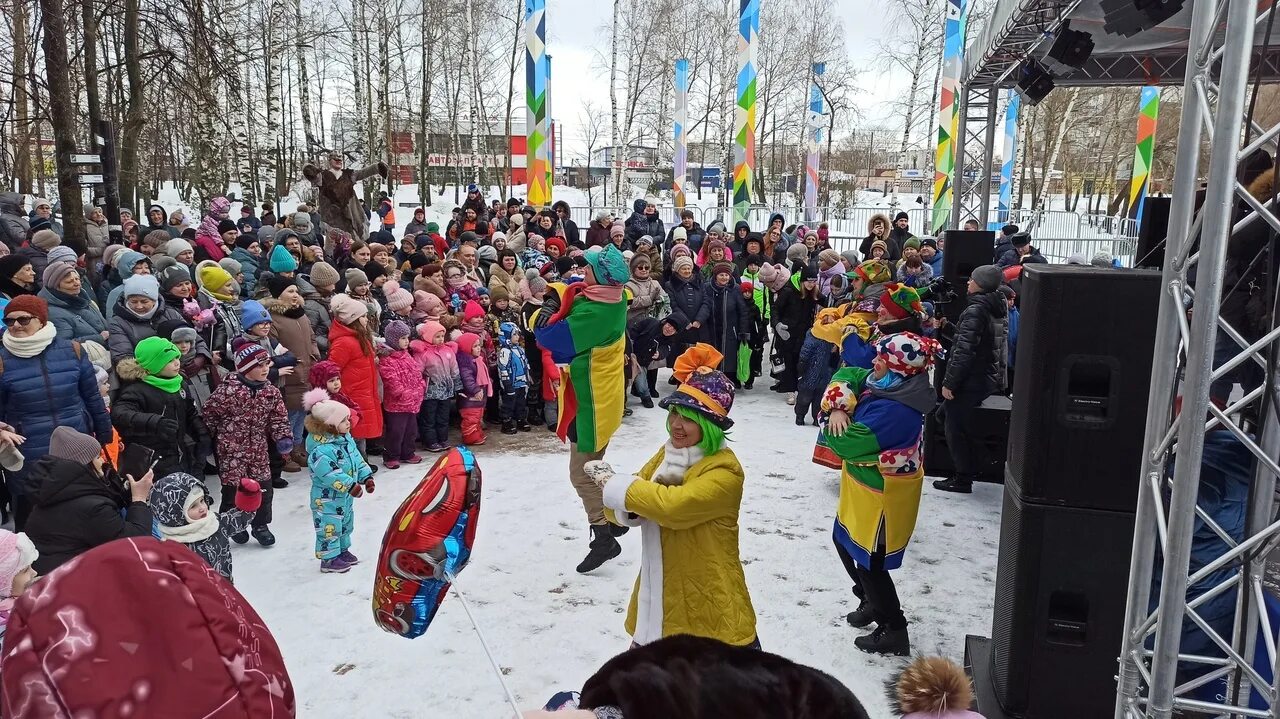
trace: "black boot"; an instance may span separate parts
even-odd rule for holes
[[[247,543],[250,538],[249,532],[247,530],[243,530],[230,536],[231,538],[236,544],[242,545]]]
[[[608,524],[609,531],[614,538],[624,536],[629,531],[630,527],[622,525]]]
[[[252,528],[252,536],[264,547],[270,547],[275,544],[276,539],[271,531],[265,526]]]
[[[641,401],[642,405],[646,408],[654,408],[654,403],[652,398],[646,395],[641,397]]]
[[[874,622],[873,613],[868,605],[863,601],[856,610],[846,615],[846,620],[851,627],[860,628],[868,626]]]
[[[752,390],[754,387],[754,381],[755,377],[753,376],[744,384],[744,389],[748,390]]]
[[[517,423],[518,430],[522,432],[527,432],[531,431],[531,427],[527,419],[519,419]]]
[[[281,489],[285,488],[289,486],[289,482],[281,477],[276,477],[271,479],[272,487],[275,489]]]
[[[907,628],[891,629],[885,625],[879,625],[872,633],[855,639],[855,646],[864,652],[897,656],[910,656],[910,643]]]
[[[680,381],[673,376],[667,380],[667,384],[674,386],[680,386]]]
[[[509,419],[502,422],[502,434],[512,435],[517,434],[518,430],[515,421]]]
[[[967,479],[963,479],[959,477],[954,477],[949,479],[937,480],[932,483],[934,488],[943,491],[957,493],[968,494],[972,492],[972,482]]]
[[[590,544],[590,550],[588,554],[576,568],[577,573],[587,573],[593,571],[609,560],[617,557],[621,552],[621,547],[607,525],[592,525],[590,529],[592,538]]]
[[[660,394],[657,388],[651,385],[650,391],[649,393],[650,397],[655,399],[660,397]]]

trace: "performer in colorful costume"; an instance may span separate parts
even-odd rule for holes
[[[840,496],[833,539],[842,562],[854,583],[854,592],[863,602],[846,618],[853,627],[864,627],[876,622],[875,631],[854,641],[862,651],[907,656],[910,651],[907,623],[889,571],[899,568],[916,523],[923,477],[921,443],[924,413],[931,411],[937,399],[926,372],[939,348],[935,340],[908,333],[882,337],[875,345],[877,353],[872,368],[846,367],[836,373],[823,398],[824,430],[829,447],[843,462]]]
[[[620,427],[625,405],[625,334],[627,309],[623,285],[630,279],[628,263],[615,245],[605,245],[586,252],[585,279],[548,291],[542,306],[529,320],[538,344],[549,351],[561,374],[557,436],[571,443],[569,472],[571,481],[583,503],[591,529],[590,552],[577,569],[578,573],[590,572],[622,552],[616,538],[627,530],[612,530],[605,518],[600,489],[582,469],[587,462],[601,459],[614,432]]]

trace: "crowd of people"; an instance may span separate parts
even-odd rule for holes
[[[0,356],[0,457],[17,539],[7,546],[0,534],[0,567],[13,560],[11,602],[29,582],[115,539],[155,536],[186,545],[227,581],[233,581],[232,544],[276,542],[270,528],[274,493],[290,486],[288,475],[309,472],[318,571],[342,574],[359,562],[350,545],[357,498],[375,491],[378,469],[417,464],[455,443],[482,446],[494,430],[510,436],[545,428],[570,443],[569,474],[590,525],[589,548],[577,571],[591,572],[622,552],[618,537],[640,527],[644,559],[626,624],[637,646],[685,633],[759,650],[754,613],[738,553],[738,514],[746,474],[726,442],[734,396],[766,381],[794,407],[796,424],[822,427],[818,449],[843,471],[834,540],[858,603],[848,622],[875,629],[856,641],[860,650],[895,655],[909,654],[906,620],[890,577],[912,535],[923,476],[919,447],[924,417],[935,404],[929,369],[939,352],[940,321],[929,297],[942,273],[943,241],[911,234],[906,214],[874,216],[859,250],[836,251],[825,225],[790,224],[778,213],[763,227],[714,220],[704,229],[688,211],[666,228],[653,198],[638,199],[625,219],[603,210],[583,229],[563,201],[541,211],[517,200],[487,202],[475,185],[442,228],[418,207],[402,228],[384,192],[373,212],[326,193],[327,177],[370,177],[378,168],[352,172],[338,158],[308,176],[320,189],[319,201],[276,216],[274,207],[212,199],[197,223],[153,205],[143,226],[128,218],[123,243],[111,243],[99,208],[88,208],[88,238],[68,238],[39,198],[25,214],[20,199],[0,192],[0,299],[4,325]],[[1006,271],[995,265],[975,269],[941,386],[956,444],[964,444],[965,407],[1003,386],[1009,291]],[[625,415],[655,407],[662,367],[670,368],[666,443],[635,476],[617,473],[602,459]],[[1012,266],[1035,259],[1015,231]],[[941,488],[966,491],[964,470]],[[215,475],[221,491],[210,492],[203,477]]]

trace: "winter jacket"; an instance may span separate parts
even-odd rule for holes
[[[463,395],[459,400],[459,409],[465,409],[482,408],[486,406],[487,396],[492,395],[492,377],[489,385],[480,384],[476,357],[472,354],[472,350],[463,348],[458,344],[456,359],[458,365]],[[481,395],[481,399],[475,399],[477,394]]]
[[[887,249],[884,259],[896,261],[895,250],[899,258],[901,250],[892,239],[892,231],[894,227],[886,214],[876,212],[868,221],[867,230],[868,234],[861,242],[858,249],[859,253],[864,260],[870,259],[871,246],[876,239],[881,239],[885,242]],[[877,238],[872,232],[872,227],[878,223],[882,223],[888,230],[883,238]]]
[[[427,232],[427,226],[425,220],[420,221],[415,217],[406,224],[402,237],[413,237],[419,234]]]
[[[750,232],[750,224],[744,220],[740,220],[735,223],[733,236],[728,245],[735,255],[745,252],[746,248],[746,239]]]
[[[831,377],[840,365],[840,354],[833,352],[834,344],[814,336],[811,330],[806,336],[800,352],[800,357],[797,369],[799,390],[820,394],[831,381]]]
[[[396,350],[380,359],[378,369],[382,379],[384,395],[384,405],[387,412],[400,413],[417,413],[420,409],[424,398],[425,388],[422,365],[406,350]]]
[[[439,400],[453,398],[463,390],[457,360],[457,345],[453,342],[446,342],[440,345],[434,345],[422,340],[413,340],[410,344],[411,353],[419,362],[426,380],[425,398]]]
[[[512,395],[521,389],[527,389],[531,382],[529,363],[525,350],[515,339],[519,329],[512,323],[504,323],[500,328],[498,338],[499,345],[497,366],[500,388],[503,394]]]
[[[586,247],[603,246],[609,244],[609,236],[611,226],[603,226],[598,222],[592,221],[586,232]]]
[[[190,523],[186,513],[188,508],[187,501],[193,491],[199,491],[211,514],[213,502],[203,482],[192,475],[184,472],[162,475],[157,471],[157,478],[148,502],[156,522],[167,527],[183,527]],[[218,530],[205,539],[181,543],[202,558],[224,578],[231,582],[233,567],[229,537],[247,530],[255,514],[234,507],[217,515]]]
[[[238,298],[233,302],[226,302],[219,300],[202,288],[198,292],[195,299],[202,306],[212,310],[214,322],[198,332],[211,351],[218,351],[229,362],[232,355],[230,344],[233,339],[243,333],[241,316],[244,303]]]
[[[662,361],[666,355],[666,338],[661,335],[662,323],[651,317],[642,317],[628,322],[627,335],[631,353],[635,356],[639,365],[642,370],[657,369],[662,366]]]
[[[359,406],[361,419],[359,425],[353,428],[353,435],[358,439],[376,439],[383,434],[383,422],[381,406],[378,396],[378,375],[372,350],[367,355],[353,329],[335,321],[329,329],[330,349],[328,358],[338,364],[341,370],[343,392]]]
[[[126,359],[116,366],[122,385],[111,405],[111,421],[125,447],[135,443],[154,450],[157,463],[154,469],[155,478],[159,478],[175,472],[189,471],[191,459],[197,447],[208,441],[208,432],[190,394],[181,385],[177,392],[169,393],[142,380],[148,375],[135,359]],[[166,419],[176,424],[177,432],[165,427]]]
[[[308,433],[306,441],[307,463],[311,476],[310,505],[317,536],[333,538],[344,530],[348,532],[353,528],[354,499],[350,492],[358,484],[362,484],[372,476],[372,470],[360,453],[356,441],[349,432],[340,435]],[[323,559],[332,558],[317,551],[317,557]],[[317,541],[317,550],[322,547]]]
[[[179,312],[161,303],[150,318],[140,318],[129,309],[126,298],[121,296],[116,304],[111,318],[107,325],[108,332],[107,347],[110,353],[113,367],[126,358],[133,356],[135,347],[142,340],[156,335],[156,328],[166,321],[173,320],[186,324],[185,320]],[[201,338],[197,343],[205,349],[209,349]]]
[[[103,444],[112,440],[111,422],[101,395],[94,368],[87,354],[79,345],[67,340],[55,339],[44,351],[33,357],[22,359],[0,345],[0,421],[14,427],[16,432],[27,439],[20,447],[26,463],[24,470],[10,474],[10,479],[21,480],[27,476],[32,466],[48,452],[50,437],[55,427],[64,425],[83,433],[94,435]],[[11,483],[11,488],[24,495],[27,485],[22,481]]]
[[[686,234],[687,242],[693,252],[698,253],[701,249],[706,236],[706,232],[699,223],[695,221],[691,227],[686,229]],[[674,244],[674,230],[678,227],[683,227],[683,222],[676,224],[667,231],[664,241],[664,248],[668,253]],[[656,243],[658,238],[654,237]]]
[[[923,479],[923,467],[920,449],[924,414],[934,407],[936,395],[925,372],[907,377],[897,385],[886,390],[868,387],[866,383],[871,369],[848,367],[837,372],[823,395],[822,411],[825,416],[837,408],[847,412],[851,419],[849,426],[841,436],[825,435],[828,446],[843,462],[838,510],[834,528],[834,539],[860,567],[871,568],[875,557],[883,557],[883,567],[889,571],[900,567],[917,519]]]
[[[671,312],[665,319],[676,329],[676,333],[669,338],[671,346],[671,357],[679,356],[687,346],[703,341],[707,336],[706,326],[709,320],[712,308],[701,277],[695,274],[686,280],[674,274],[667,284],[666,291],[670,301]],[[695,321],[701,324],[701,328],[686,328]]]
[[[904,261],[898,265],[896,273],[896,280],[904,285],[915,288],[922,288],[928,285],[934,277],[932,266],[928,263],[922,261],[921,266],[914,272],[910,272]]]
[[[100,222],[96,222],[85,217],[86,247],[86,257],[89,262],[99,260],[110,241],[108,222],[104,219]]]
[[[652,215],[646,215],[642,213],[647,203],[642,199],[636,199],[633,204],[633,213],[625,222],[625,233],[624,237],[629,247],[634,247],[637,240],[641,237],[647,235],[654,239],[655,243],[666,236],[663,224],[657,212]]]
[[[916,236],[907,230],[900,229],[892,225],[886,242],[889,246],[889,254],[886,258],[895,263],[902,258],[902,250],[908,240]]]
[[[93,304],[86,286],[79,295],[71,296],[55,289],[45,288],[36,294],[47,302],[49,321],[57,328],[58,338],[79,341],[93,341],[101,344],[106,342],[101,333],[107,330],[107,323],[103,316]]]
[[[233,485],[243,478],[250,478],[263,483],[270,482],[271,476],[267,442],[274,444],[292,437],[285,406],[280,391],[268,382],[254,388],[238,373],[227,375],[206,402],[203,411],[203,416],[208,428],[214,437],[219,475],[224,485]]]
[[[953,343],[949,350],[943,387],[955,392],[989,393],[1003,391],[1006,383],[1007,355],[1007,304],[1002,293],[995,291],[970,295],[968,304],[962,312],[956,325]]]
[[[230,256],[240,263],[244,279],[241,297],[253,297],[257,289],[260,272],[260,257],[255,256],[245,249],[240,247],[235,247],[232,251]]]
[[[14,192],[0,192],[0,240],[9,246],[11,252],[15,252],[25,243],[30,230],[29,222],[22,210],[22,195]]]
[[[685,473],[683,484],[671,486],[650,481],[665,459],[665,447],[652,457],[636,476],[614,476],[605,486],[602,494],[608,520],[616,524],[635,524],[628,512],[648,521],[640,522],[644,552],[641,559],[641,572],[629,604],[625,626],[627,631],[642,642],[677,634],[703,636],[741,647],[756,640],[756,616],[746,584],[739,549],[739,515],[745,478],[743,469],[732,450],[725,448],[692,464]],[[653,626],[653,617],[660,616],[660,626]],[[660,614],[651,608],[660,604]]]
[[[302,395],[309,389],[308,378],[312,364],[321,357],[308,315],[304,307],[288,308],[278,299],[270,298],[261,302],[272,318],[270,337],[275,338],[296,360],[293,372],[283,378],[282,392],[287,410],[302,410]]]
[[[116,539],[128,537],[143,537],[152,535],[152,512],[145,502],[131,501],[121,478],[112,471],[106,476],[99,476],[88,466],[47,455],[37,462],[32,470],[32,511],[24,529],[40,554],[33,567],[42,576],[91,549]]]
[[[649,280],[642,281],[633,278],[627,282],[625,286],[632,296],[626,318],[630,322],[641,317],[651,317],[657,319],[664,318],[669,311],[670,301],[660,282],[653,278],[652,272]]]
[[[1012,241],[1012,235],[1002,235],[999,239],[993,254],[993,258],[992,262],[998,264],[1004,258],[1007,253],[1015,251]]]
[[[710,308],[709,320],[705,323],[708,341],[724,356],[720,368],[729,378],[736,378],[737,373],[739,344],[749,341],[750,317],[738,283],[732,280],[726,287],[720,287],[712,281],[707,286],[707,298]]]
[[[778,344],[799,349],[803,343],[805,334],[812,326],[818,302],[804,293],[800,288],[799,275],[794,275],[777,295],[773,308],[772,318],[778,335]]]
[[[175,238],[180,236],[180,231],[178,227],[168,224],[169,214],[164,207],[157,204],[154,204],[147,207],[147,223],[144,227],[140,228],[140,238],[153,231],[158,230],[163,230],[168,233],[171,238]],[[159,210],[163,217],[162,224],[158,225],[151,224],[149,216],[152,210]]]
[[[932,270],[932,275],[935,277],[943,277],[943,267],[944,251],[937,251],[932,259],[930,259],[927,263]]]
[[[510,299],[514,302],[520,297],[520,279],[524,277],[522,271],[517,267],[514,273],[509,273],[499,265],[493,264],[489,270],[488,290],[492,293],[496,288],[501,287],[507,290]]]

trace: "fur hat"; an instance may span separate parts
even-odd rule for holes
[[[303,395],[303,406],[315,419],[328,426],[335,429],[345,420],[350,418],[350,409],[342,403],[331,399],[326,389],[322,387],[309,390]]]
[[[35,317],[43,324],[48,324],[48,306],[45,300],[34,295],[21,295],[11,300],[4,308],[4,317],[8,317],[12,313],[18,311],[24,311]]]
[[[331,315],[344,325],[350,325],[359,318],[368,314],[368,307],[362,302],[344,294],[339,294],[330,299],[330,309]]]
[[[311,266],[311,284],[317,287],[333,287],[338,284],[340,277],[334,267],[327,262],[316,262],[316,264]]]
[[[728,430],[734,423],[728,416],[734,399],[734,386],[731,380],[718,369],[724,359],[722,354],[709,344],[699,343],[691,347],[676,359],[672,375],[682,383],[673,393],[660,401],[659,406],[665,409],[674,405],[687,407],[703,415],[718,427]]]
[[[61,282],[66,276],[76,274],[76,268],[74,264],[69,264],[65,262],[50,262],[45,269],[43,273],[42,280],[43,287],[49,290],[56,290]]]
[[[52,230],[45,229],[36,232],[31,236],[30,244],[46,252],[61,244],[61,238]]]
[[[943,657],[917,657],[904,667],[900,674],[890,680],[888,687],[893,713],[907,719],[982,719],[982,716],[968,709],[973,700],[971,684],[963,669],[952,661]]]
[[[50,440],[48,454],[54,457],[87,466],[102,453],[102,446],[94,437],[77,431],[66,425],[60,425],[53,430]]]
[[[387,303],[388,308],[398,313],[403,314],[409,312],[413,306],[414,298],[410,292],[404,289],[397,284],[388,283],[386,291],[384,293]]]
[[[978,286],[984,292],[995,292],[1003,282],[1003,274],[999,267],[989,264],[977,267],[972,272],[970,277]]]

